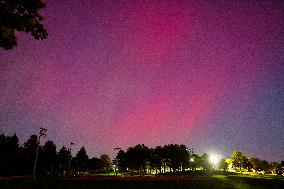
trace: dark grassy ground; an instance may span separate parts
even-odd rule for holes
[[[140,176],[132,177],[129,176],[125,177],[100,176],[90,177],[75,177],[66,179],[35,182],[29,179],[13,178],[15,179],[4,179],[0,180],[0,189],[37,189],[41,188],[46,189],[131,189],[150,189],[154,188],[161,189],[192,189],[190,188],[205,189],[217,188],[219,189],[228,188],[254,189],[271,188],[284,189],[284,178],[273,176],[269,177],[265,176],[251,176],[229,175],[215,175],[211,176],[150,176],[138,177]]]

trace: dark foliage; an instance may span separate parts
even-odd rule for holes
[[[0,175],[12,175],[16,173],[18,163],[19,155],[19,150],[20,152],[18,137],[15,135],[11,136],[6,136],[2,134],[3,135],[0,135]]]
[[[9,50],[13,48],[17,45],[17,38],[15,32],[17,31],[29,33],[36,39],[46,39],[48,35],[46,30],[41,23],[43,17],[37,12],[46,6],[41,0],[1,0],[0,3],[0,47],[6,49],[4,50]]]
[[[129,147],[126,152],[120,150],[115,159],[112,167],[112,161],[107,154],[103,154],[98,158],[94,157],[90,159],[84,146],[77,152],[74,158],[71,154],[71,148],[62,147],[58,153],[56,146],[53,141],[48,141],[42,146],[39,145],[37,136],[33,135],[20,147],[17,135],[9,136],[5,136],[3,133],[0,137],[0,176],[19,176],[21,175],[32,176],[33,168],[35,161],[36,150],[39,146],[37,169],[36,174],[37,178],[45,180],[51,178],[85,174],[110,173],[114,168],[119,172],[125,174],[148,174],[148,173],[177,175],[182,174],[187,170],[189,174],[193,174],[197,168],[202,168],[203,171],[211,173],[215,170],[227,171],[228,165],[224,158],[219,160],[218,166],[213,167],[209,160],[209,155],[205,153],[201,156],[194,154],[188,150],[185,145],[171,144],[154,148],[149,148],[143,144],[139,144],[133,147]],[[233,166],[237,169],[245,168],[249,171],[253,170],[257,172],[262,171],[265,173],[282,174],[282,165],[276,162],[270,162],[253,157],[247,158],[239,151],[234,151],[232,156]]]

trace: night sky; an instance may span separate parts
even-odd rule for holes
[[[205,152],[221,154],[228,158],[232,151],[239,148],[247,156],[254,156],[271,161],[281,161],[284,156],[284,2],[279,0],[221,1],[199,1],[177,0],[161,1],[75,0],[49,0],[46,7],[40,13],[45,17],[44,24],[49,34],[48,39],[43,41],[34,40],[30,34],[18,33],[18,46],[12,51],[0,50],[0,132],[9,135],[16,133],[22,143],[28,139],[30,135],[38,133],[40,126],[48,129],[46,140],[53,140],[59,149],[63,145],[70,146],[70,142],[74,142],[73,153],[84,145],[90,157],[106,153],[113,157],[115,147],[125,148],[141,143],[151,147],[173,143],[184,144],[200,154]]]

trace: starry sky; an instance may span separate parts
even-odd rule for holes
[[[43,41],[34,40],[30,35],[18,32],[18,46],[11,51],[0,50],[0,132],[9,135],[16,133],[22,143],[28,139],[30,135],[38,133],[40,126],[48,129],[45,140],[53,140],[59,148],[63,145],[70,147],[70,142],[74,142],[73,153],[84,145],[90,157],[106,153],[113,157],[115,146],[124,149],[142,142],[150,147],[172,143],[183,144],[194,149],[196,153],[212,152],[229,157],[233,149],[240,149],[246,156],[254,156],[271,161],[281,161],[284,156],[284,2],[275,0],[228,1],[150,0],[145,1],[91,0],[47,0],[47,6],[39,12],[45,17],[44,24],[49,34],[48,39]]]

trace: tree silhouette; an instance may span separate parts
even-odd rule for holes
[[[122,150],[120,150],[117,154],[116,159],[118,166],[120,170],[121,171],[125,171],[127,170],[127,166],[126,153]]]
[[[160,174],[161,173],[162,161],[163,150],[161,146],[157,146],[156,148],[152,149],[151,150],[150,166],[157,171],[156,172],[156,174],[158,170]]]
[[[246,158],[241,151],[237,150],[235,151],[233,151],[231,158],[232,160],[232,164],[235,169],[240,171],[241,173],[242,171],[242,167],[246,162]]]
[[[111,165],[112,163],[110,157],[106,154],[102,154],[100,157],[101,162],[102,160],[103,166],[103,167],[105,170],[107,172],[111,170]]]
[[[149,148],[143,144],[140,144],[133,147],[128,148],[127,152],[126,153],[126,157],[128,161],[128,167],[134,170],[139,171],[140,174],[144,173],[146,166],[146,161],[150,159],[150,155],[151,153]]]
[[[57,159],[56,146],[53,141],[47,141],[42,148],[41,152],[39,156],[39,167],[41,168],[40,170],[42,171],[41,175],[49,177],[54,177],[55,175],[55,171]]]
[[[250,162],[252,166],[255,171],[261,171],[262,167],[261,162],[261,160],[255,157],[251,157],[249,158],[249,162]]]
[[[24,168],[24,172],[27,174],[32,174],[33,170],[34,163],[36,154],[37,145],[37,135],[31,135],[29,139],[24,143],[23,148],[22,154],[23,162],[26,162],[23,164]]]
[[[191,162],[192,170],[196,170],[197,167],[201,168],[203,164],[203,160],[202,156],[198,156],[200,155],[194,153],[194,154],[191,155],[191,160],[192,158],[193,162]]]
[[[261,163],[261,167],[262,171],[266,172],[265,173],[269,171],[269,165],[268,161],[264,160],[262,160]]]
[[[59,176],[63,176],[65,171],[65,174],[68,170],[69,172],[69,161],[71,157],[70,151],[64,146],[59,150],[59,151],[57,156],[59,172]]]
[[[15,33],[15,31],[30,33],[36,39],[46,39],[48,35],[46,30],[41,23],[43,17],[37,12],[46,6],[41,0],[1,0],[0,3],[0,47],[6,50],[10,50],[17,45],[17,39]]]
[[[88,170],[90,173],[95,174],[97,172],[104,172],[104,164],[101,159],[94,157],[88,160]]]
[[[206,170],[212,169],[212,166],[209,161],[209,155],[206,153],[204,153],[201,157],[201,163],[202,161],[201,165],[202,163],[202,168]]]
[[[168,162],[166,162],[173,172],[177,171],[179,169],[184,169],[184,168],[189,160],[189,154],[185,145],[171,144],[167,145],[166,144],[163,148],[164,153],[163,155],[163,159]]]
[[[273,174],[277,174],[280,175],[281,173],[281,164],[279,164],[276,162],[270,162],[268,166],[269,167],[269,171]]]
[[[16,173],[17,172],[17,168],[19,161],[18,162],[19,154],[19,150],[20,150],[19,146],[19,142],[18,138],[15,133],[13,136],[6,136],[3,134],[1,135],[0,136],[0,167],[1,167],[0,171],[0,175],[12,175]]]
[[[192,163],[195,171],[195,167],[203,167],[204,170],[212,170],[212,165],[209,161],[209,156],[205,153],[201,156],[194,154],[190,155],[185,145],[171,144],[154,148],[149,148],[143,144],[139,144],[133,147],[129,147],[126,152],[120,150],[115,158],[121,172],[128,171],[132,174],[154,173],[151,171],[155,169],[155,173],[161,173],[170,167],[170,172],[182,171],[189,166],[189,156],[195,160]],[[79,171],[76,173],[93,174],[111,171],[111,158],[106,154],[101,155],[100,158],[93,157],[90,160],[84,147],[83,147],[78,151],[75,158],[72,158],[70,150],[63,146],[57,154],[56,147],[53,141],[47,141],[43,146],[39,146],[37,177],[42,178],[53,178],[56,176],[64,176],[69,170],[69,160],[72,160],[72,167],[74,171]],[[38,146],[38,137],[35,135],[31,135],[29,139],[20,147],[17,135],[9,136],[2,134],[0,136],[0,176],[25,175],[32,175],[33,165],[35,158],[36,150]],[[228,164],[232,164],[235,170],[240,171],[244,168],[247,168],[249,172],[253,169],[258,172],[261,171],[265,173],[282,174],[282,168],[283,160],[280,165],[276,162],[268,162],[254,157],[246,158],[241,151],[233,151],[231,158],[225,161],[225,159],[220,159],[217,168],[221,170],[227,170]]]
[[[222,170],[227,171],[228,167],[228,164],[225,159],[221,158],[223,159],[220,159],[218,164],[217,167],[217,168]]]
[[[87,170],[88,156],[86,152],[85,147],[83,147],[77,152],[76,156],[76,160],[75,158],[77,166],[77,167],[79,170],[80,171],[85,171]]]

